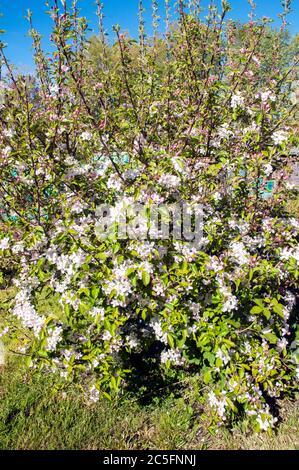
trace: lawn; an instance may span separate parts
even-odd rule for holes
[[[66,393],[62,391],[54,393],[50,379],[44,376],[30,377],[19,361],[14,360],[0,373],[0,449],[120,449],[124,450],[155,449],[277,449],[299,449],[299,400],[281,402],[281,414],[283,421],[272,436],[266,434],[254,435],[242,425],[231,430],[221,430],[214,436],[201,426],[201,411],[192,394],[192,390],[187,387],[182,397],[176,398],[174,393],[169,393],[160,400],[156,399],[142,405],[128,396],[124,396],[112,402],[105,400],[91,406],[86,404],[83,398],[74,387],[70,387]]]

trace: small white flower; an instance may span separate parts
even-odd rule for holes
[[[294,249],[285,247],[281,252],[280,255],[280,259],[288,261],[287,260],[294,258],[298,264],[299,262],[299,247],[298,247]]]
[[[284,338],[280,340],[277,343],[277,347],[279,351],[281,351],[285,349],[288,343],[289,342],[285,339],[287,338]]]
[[[187,175],[186,167],[186,163],[184,161],[177,157],[174,157],[170,160],[172,160],[172,163],[175,170],[176,171],[181,174],[183,175]]]
[[[105,330],[102,336],[102,339],[105,341],[109,341],[112,337],[111,333],[107,330]]]
[[[12,129],[4,129],[3,132],[4,136],[8,138],[9,138],[13,137],[14,133],[14,130]]]
[[[116,191],[120,191],[122,188],[122,183],[120,177],[117,175],[111,174],[107,182],[107,187]]]
[[[62,335],[61,335],[63,330],[62,327],[56,327],[51,330],[47,339],[46,348],[46,349],[50,351],[54,351],[56,349],[57,345],[62,339]]]
[[[264,168],[264,173],[267,177],[268,176],[273,172],[273,168],[271,164],[269,163],[265,165]]]
[[[233,95],[231,99],[231,105],[233,109],[237,109],[235,108],[240,107],[242,108],[244,105],[244,99],[241,95],[240,93],[237,93]]]
[[[200,310],[200,304],[198,303],[192,302],[189,304],[189,308],[193,315],[195,315],[195,316],[199,314]]]
[[[137,338],[136,335],[132,334],[131,335],[126,337],[126,342],[128,346],[132,349],[136,348],[137,347],[139,343]]]
[[[94,384],[90,389],[89,392],[89,400],[94,403],[98,402],[100,397],[99,391]]]
[[[71,212],[74,213],[78,214],[82,212],[88,206],[80,201],[75,201],[71,208]]]
[[[296,186],[295,184],[288,181],[285,183],[286,188],[289,190],[293,190]]]
[[[37,313],[34,307],[30,302],[30,291],[27,287],[27,289],[20,290],[17,294],[15,298],[16,302],[12,312],[17,318],[19,318],[25,327],[32,328],[35,334],[38,335],[44,324],[45,318],[37,314]]]
[[[249,255],[246,250],[244,244],[241,242],[233,242],[230,246],[231,251],[231,255],[237,263],[241,265],[248,264],[249,259]]]
[[[225,397],[221,398],[221,399],[216,397],[215,393],[212,390],[208,395],[208,401],[211,407],[215,409],[219,417],[224,421],[226,420],[225,414],[227,402]]]
[[[288,139],[289,135],[288,132],[281,130],[273,133],[272,138],[274,142],[275,145],[281,145],[284,141]]]
[[[89,313],[92,317],[96,319],[97,318],[101,321],[103,321],[104,320],[105,310],[103,307],[93,307],[90,311]]]
[[[167,333],[165,332],[163,332],[162,326],[160,320],[156,319],[152,319],[154,320],[151,320],[150,325],[154,331],[154,332],[156,339],[166,344],[167,344]]]
[[[157,296],[164,296],[165,294],[165,288],[162,284],[161,282],[157,281],[156,281],[153,287],[153,290]]]
[[[51,96],[54,96],[58,94],[59,92],[59,86],[56,84],[53,85],[49,87],[51,88],[49,88]]]
[[[169,361],[169,362],[174,364],[177,365],[181,365],[184,363],[184,359],[182,356],[180,351],[179,351],[177,347],[176,349],[171,349],[162,351],[161,356],[161,363],[165,363]]]
[[[0,240],[0,250],[5,250],[9,248],[9,239],[10,238],[6,237]]]
[[[61,373],[60,374],[61,378],[66,379],[68,376],[68,372],[63,370],[59,372]]]
[[[289,219],[289,223],[293,226],[292,227],[299,231],[299,222],[296,218],[293,218]]]
[[[270,428],[271,429],[274,425],[277,420],[277,418],[276,418],[271,417],[273,416],[267,415],[263,413],[261,416],[261,414],[257,416],[256,420],[258,423],[262,431],[266,431]]]
[[[219,127],[218,132],[218,137],[221,139],[226,139],[233,135],[233,132],[229,129],[229,125],[230,124],[226,123]]]
[[[254,55],[252,58],[252,61],[258,66],[260,66],[261,62],[260,64],[260,61],[258,57]]]
[[[7,334],[9,331],[9,327],[5,327],[2,331],[1,333],[0,331],[0,338]]]
[[[18,254],[23,252],[24,250],[24,244],[23,242],[20,242],[16,243],[16,244],[12,246],[12,251],[14,254]]]
[[[219,202],[222,198],[221,194],[217,191],[217,193],[216,191],[213,195],[213,199],[217,202]]]
[[[232,295],[231,296],[227,298],[223,305],[222,311],[225,312],[229,312],[237,309],[238,305],[238,301],[236,297]]]
[[[271,90],[267,90],[267,91],[261,93],[260,96],[261,100],[265,105],[269,100],[273,102],[277,101],[276,100],[276,97],[272,91]]]
[[[230,360],[230,356],[226,355],[220,348],[216,353],[216,357],[220,359],[221,359],[222,363],[225,365],[227,365]]]
[[[89,131],[86,131],[82,132],[81,136],[80,136],[83,141],[90,141],[92,138],[92,133],[88,132]]]
[[[171,174],[165,174],[161,175],[158,181],[159,183],[160,184],[166,187],[173,188],[175,188],[179,186],[181,181],[179,177]]]

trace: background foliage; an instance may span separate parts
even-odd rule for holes
[[[28,359],[28,367],[55,375],[57,389],[75,381],[93,404],[102,396],[111,400],[118,392],[140,393],[191,378],[198,389],[198,400],[206,404],[203,416],[212,431],[225,422],[229,427],[242,417],[257,430],[269,431],[277,421],[277,398],[295,393],[297,385],[296,345],[298,276],[298,221],[289,212],[287,201],[298,198],[298,192],[287,183],[292,166],[289,150],[298,144],[298,108],[293,86],[298,78],[298,40],[291,40],[285,31],[287,8],[282,16],[281,31],[272,31],[266,19],[241,24],[225,20],[230,5],[223,0],[220,11],[212,4],[204,21],[199,15],[198,2],[191,2],[190,9],[178,1],[178,20],[174,25],[167,22],[165,34],[145,37],[141,1],[138,43],[115,27],[115,44],[109,45],[102,25],[102,6],[99,2],[100,37],[87,40],[87,21],[80,16],[75,2],[53,2],[49,13],[53,21],[52,39],[55,51],[51,57],[42,52],[39,34],[34,28],[30,12],[28,18],[35,51],[36,77],[17,76],[6,58],[4,44],[0,52],[8,73],[1,83],[1,156],[0,194],[3,207],[0,245],[5,283],[13,276],[13,298],[3,304],[9,310],[3,332]],[[204,239],[199,250],[174,240],[145,241],[116,239],[99,240],[95,233],[97,206],[102,203],[118,204],[121,197],[126,206],[136,203],[201,203],[205,209]],[[277,179],[272,198],[265,197],[267,182]],[[154,7],[152,20],[159,22]]]

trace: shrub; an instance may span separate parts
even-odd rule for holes
[[[297,72],[296,63],[281,65],[283,50],[279,46],[284,39],[285,14],[281,31],[272,36],[276,47],[265,49],[264,41],[269,32],[268,20],[250,20],[247,24],[239,25],[226,19],[230,6],[223,0],[221,12],[211,5],[207,20],[202,20],[197,8],[186,9],[179,1],[178,21],[173,25],[168,22],[165,36],[145,37],[141,1],[139,41],[134,41],[115,27],[116,43],[109,47],[102,25],[102,8],[99,3],[100,31],[96,61],[87,37],[87,21],[79,16],[76,3],[69,9],[66,1],[61,8],[55,0],[50,12],[53,21],[52,41],[56,49],[52,56],[43,53],[38,32],[34,28],[29,13],[30,29],[35,49],[36,77],[17,76],[1,50],[9,75],[2,83],[0,192],[3,203],[7,230],[0,239],[0,251],[10,260],[17,260],[19,273],[14,283],[18,289],[11,313],[29,331],[20,338],[22,352],[29,355],[31,368],[56,373],[62,383],[80,380],[92,402],[126,388],[141,374],[151,389],[158,378],[175,379],[192,374],[205,384],[203,392],[210,409],[208,417],[212,427],[246,416],[257,430],[269,430],[277,420],[272,413],[276,399],[295,390],[297,369],[290,354],[296,323],[296,296],[298,292],[298,221],[288,214],[286,204],[290,191],[287,180],[290,169],[288,151],[299,142],[294,124],[297,110],[292,91]],[[127,209],[137,202],[151,207],[155,204],[190,204],[204,209],[203,236],[200,247],[172,239],[142,240],[137,237],[120,239],[114,231],[106,238],[97,237],[98,207],[102,204],[116,205],[115,215],[120,209],[120,201]],[[61,310],[41,312],[39,299],[55,296]],[[277,180],[271,200],[263,197],[266,185],[275,172]]]

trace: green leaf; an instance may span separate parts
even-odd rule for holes
[[[97,253],[96,258],[100,260],[104,260],[103,261],[107,259],[107,255],[104,253]]]
[[[167,337],[168,343],[171,349],[173,349],[175,345],[173,336],[172,336],[169,334],[167,334]]]
[[[98,287],[93,287],[91,291],[91,294],[93,299],[97,299],[100,291],[100,288]]]
[[[281,318],[285,318],[284,317],[283,313],[284,307],[282,304],[278,304],[273,307],[273,311],[278,314]]]
[[[267,319],[269,320],[271,316],[271,314],[270,310],[265,308],[263,311],[263,314],[266,318]]]
[[[258,306],[254,306],[250,311],[251,314],[260,314],[263,310],[264,309]]]
[[[145,271],[143,271],[142,274],[142,281],[144,285],[144,286],[148,286],[150,282],[151,279],[149,273]]]
[[[135,267],[131,267],[127,269],[126,274],[128,276],[129,276],[136,271],[136,268]]]
[[[112,399],[111,395],[104,391],[103,393],[103,397],[104,395],[110,402]]]
[[[216,365],[215,363],[216,367],[220,368],[222,365],[222,360],[219,358],[216,359]]]
[[[208,351],[206,351],[203,355],[204,358],[208,360],[208,361],[211,366],[214,365],[215,359],[215,355],[212,353]]]
[[[278,340],[277,336],[273,333],[269,332],[269,333],[264,334],[264,336],[270,343],[271,344],[276,344]]]
[[[205,384],[209,384],[211,382],[212,378],[211,371],[208,371],[204,374],[203,379],[203,380]]]
[[[112,377],[111,378],[111,383],[110,381],[111,387],[112,389],[117,390],[118,388],[116,380],[114,376]]]

